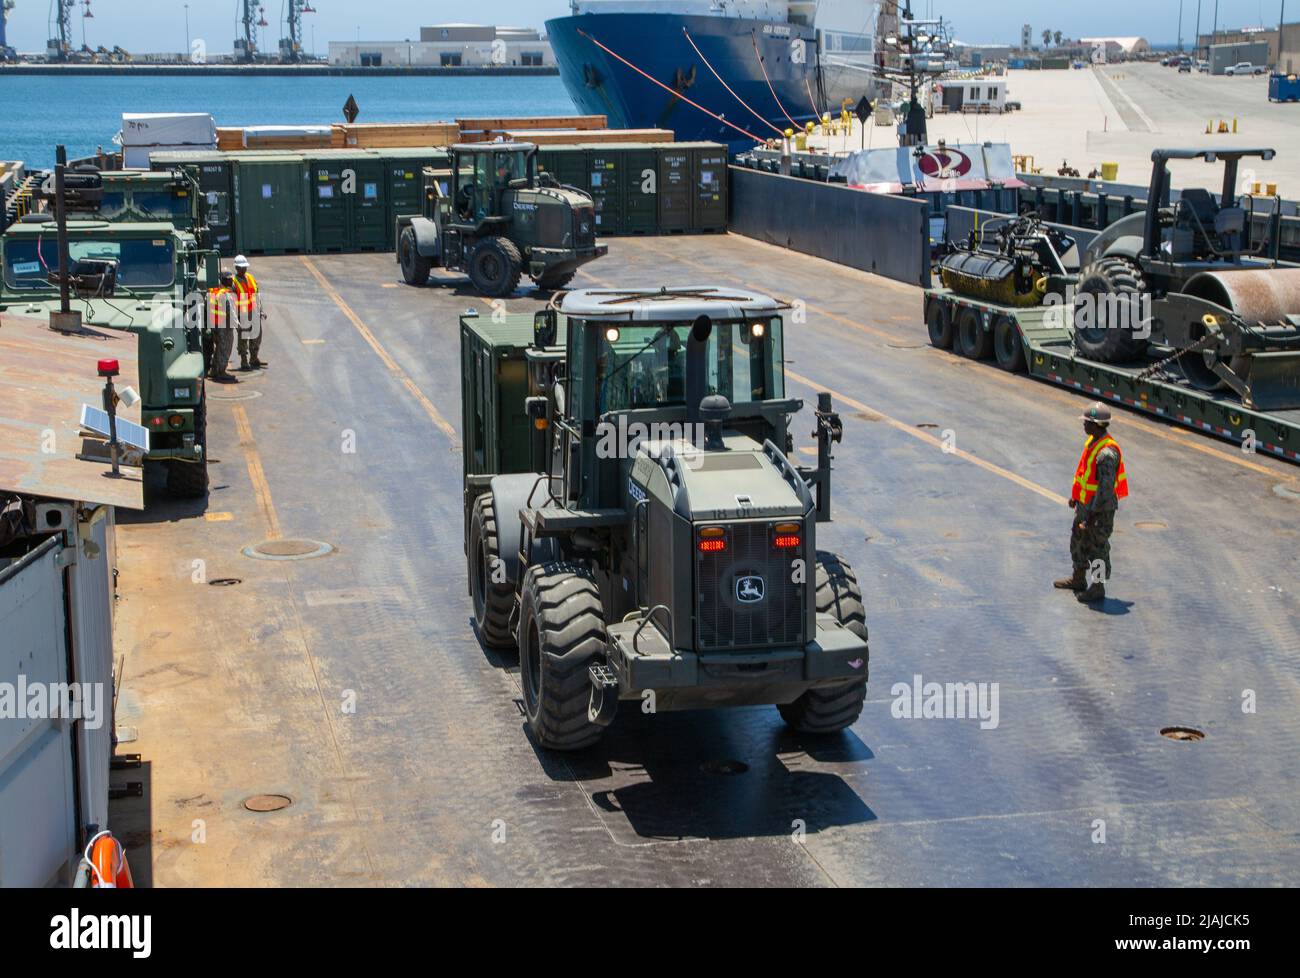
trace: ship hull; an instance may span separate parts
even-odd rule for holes
[[[580,113],[606,115],[612,128],[670,128],[678,141],[708,140],[726,143],[734,152],[817,117],[821,112],[839,108],[839,101],[829,106],[818,84],[816,35],[812,28],[739,18],[664,14],[611,13],[574,16],[550,20],[545,24],[563,82]],[[613,55],[620,56],[673,91],[657,86]],[[715,119],[689,102],[726,119],[741,131]],[[734,94],[712,74],[715,70]],[[762,120],[741,105],[742,99]],[[755,42],[764,59],[760,67]]]

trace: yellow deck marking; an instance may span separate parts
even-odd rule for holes
[[[234,520],[234,513],[226,512],[208,512],[203,515],[206,522],[230,522]]]
[[[306,256],[299,256],[302,262],[327,295],[353,325],[389,370],[410,393],[437,427],[445,434],[454,448],[460,449],[460,440],[455,429],[380,343],[368,327],[341,297],[311,260]]]
[[[891,417],[850,397],[828,389],[812,380],[786,369],[786,377],[813,389],[829,392],[836,401],[874,415],[880,420],[892,427],[943,451],[944,442],[925,431]],[[954,449],[948,453],[1031,491],[1061,506],[1069,504],[1067,498],[1002,467],[959,449]]]
[[[324,344],[326,341],[323,339],[316,338],[318,339],[302,339],[301,342],[304,345],[317,345]]]
[[[268,530],[268,539],[280,539],[282,534],[271,493],[260,458],[247,414],[242,404],[233,404],[232,409],[236,423],[240,446],[245,453],[247,469],[254,492],[266,522]]]

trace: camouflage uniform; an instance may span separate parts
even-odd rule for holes
[[[1072,515],[1072,528],[1070,544],[1074,580],[1085,585],[1090,595],[1095,595],[1112,576],[1110,540],[1113,531],[1118,502],[1115,491],[1119,462],[1119,453],[1108,446],[1097,455],[1098,489],[1088,503],[1075,505]],[[1089,577],[1093,564],[1098,561],[1104,565],[1104,578]],[[1080,529],[1079,523],[1086,524]]]

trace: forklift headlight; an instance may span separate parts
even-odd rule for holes
[[[611,344],[617,343],[621,335],[620,330],[616,327],[611,326],[606,329],[604,335],[607,342]]]
[[[766,324],[762,322],[754,322],[751,326],[751,334],[755,339],[760,339],[766,334]]]

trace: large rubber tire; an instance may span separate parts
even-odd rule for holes
[[[1080,304],[1085,294],[1101,297],[1111,294],[1132,296],[1134,300],[1146,292],[1147,287],[1140,268],[1131,260],[1121,257],[1101,258],[1083,270],[1077,292],[1074,335],[1075,346],[1084,357],[1106,363],[1117,363],[1141,359],[1146,353],[1149,340],[1136,338],[1131,329],[1111,326],[1108,306],[1105,302],[1095,305],[1095,322],[1085,328],[1080,327]]]
[[[566,272],[554,275],[543,275],[536,279],[535,283],[539,289],[550,291],[557,291],[568,285],[576,275],[576,269]]]
[[[205,497],[209,488],[208,457],[206,442],[206,394],[204,394],[195,413],[195,441],[203,450],[203,461],[197,463],[168,460],[166,464],[166,488],[169,495],[179,498],[195,499]]]
[[[787,724],[804,733],[817,734],[837,733],[850,727],[860,717],[866,697],[868,664],[864,663],[862,679],[838,686],[810,689],[792,703],[778,706],[778,710]],[[851,565],[838,554],[820,551],[817,555],[815,604],[818,612],[831,615],[844,626],[867,641],[868,633],[860,586]]]
[[[405,284],[419,287],[427,284],[432,266],[431,259],[419,254],[415,232],[409,225],[402,231],[398,244],[398,258]]]
[[[498,236],[493,236],[483,240],[474,248],[469,260],[468,272],[472,283],[479,292],[488,297],[504,297],[514,292],[520,280],[522,269],[522,259],[516,246],[508,239]]]
[[[523,582],[519,624],[520,673],[527,724],[537,743],[547,749],[571,751],[587,748],[600,739],[604,729],[588,721],[591,686],[588,670],[591,665],[604,661],[607,638],[602,606],[597,586],[587,570],[579,565],[560,562],[530,567]]]
[[[955,349],[964,357],[974,360],[988,359],[993,354],[992,333],[984,330],[980,313],[972,307],[965,307],[959,313],[956,324]]]
[[[935,348],[948,350],[952,348],[954,339],[954,332],[948,304],[937,300],[932,300],[929,304],[926,314],[926,322],[930,342]]]
[[[488,493],[477,497],[472,510],[466,548],[471,593],[478,634],[484,645],[493,649],[511,648],[516,644],[510,632],[510,617],[514,609],[514,591],[512,581],[493,581],[493,568],[504,570],[504,564],[497,564],[501,560],[493,495]]]
[[[1025,351],[1019,328],[1011,317],[1003,315],[995,320],[992,333],[992,339],[995,358],[999,367],[1009,372],[1015,373],[1023,371],[1026,365]]]

